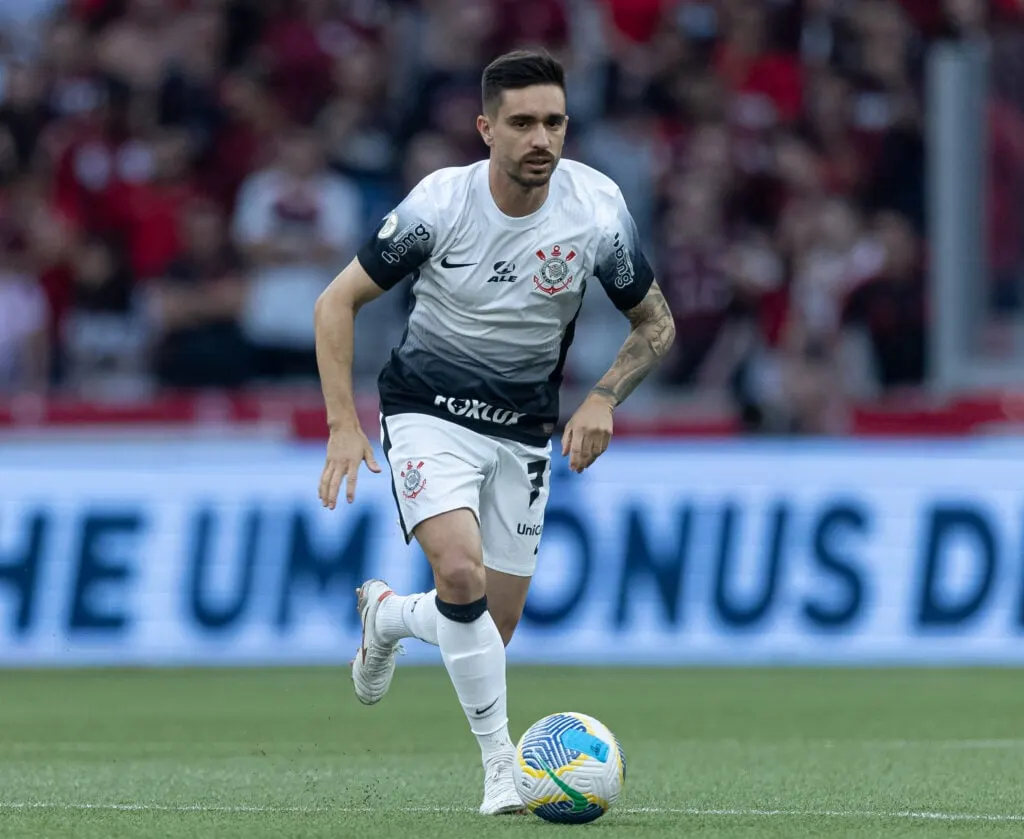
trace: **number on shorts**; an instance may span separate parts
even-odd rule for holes
[[[527,471],[530,477],[531,490],[529,500],[530,507],[539,496],[543,487],[545,468],[546,470],[546,460],[541,459],[527,462]]]

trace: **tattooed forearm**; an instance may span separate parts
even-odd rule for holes
[[[641,303],[625,313],[631,324],[631,330],[612,366],[593,389],[593,392],[607,397],[616,405],[620,404],[645,378],[670,349],[675,336],[674,319],[659,286],[655,281]]]

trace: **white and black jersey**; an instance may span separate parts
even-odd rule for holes
[[[380,225],[358,254],[360,264],[377,284],[388,290],[412,273],[415,301],[401,346],[395,349],[378,379],[383,416],[414,412],[439,416],[481,433],[544,446],[553,433],[559,412],[558,395],[565,360],[588,279],[594,276],[619,310],[627,310],[642,302],[654,278],[640,247],[637,230],[619,189],[608,177],[578,162],[563,159],[551,177],[549,195],[541,208],[527,217],[506,217],[495,204],[488,185],[488,161],[438,171],[423,179]]]

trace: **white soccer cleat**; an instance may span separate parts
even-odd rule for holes
[[[485,776],[484,785],[484,798],[479,810],[481,815],[496,815],[526,813],[526,808],[515,786],[513,771],[514,749],[507,749],[488,758],[484,765]]]
[[[373,579],[365,581],[357,591],[357,604],[362,626],[361,644],[351,665],[352,678],[357,698],[364,704],[370,705],[379,702],[389,689],[396,667],[396,654],[403,651],[398,642],[385,643],[380,640],[376,628],[376,616],[382,601],[393,594],[389,586],[381,580]]]

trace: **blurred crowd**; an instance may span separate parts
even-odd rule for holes
[[[425,173],[478,160],[487,152],[475,131],[481,68],[498,53],[519,46],[545,46],[568,67],[570,123],[566,154],[596,167],[620,183],[677,320],[677,345],[653,392],[708,394],[731,401],[752,429],[815,432],[839,428],[844,401],[920,385],[927,375],[926,215],[923,87],[926,50],[939,37],[993,42],[1010,65],[1024,59],[1020,36],[1024,5],[1018,0],[14,0],[0,4],[0,392],[51,389],[99,398],[132,398],[163,388],[232,387],[315,380],[312,303],[374,225]],[[1024,129],[1020,101],[992,107],[994,305],[1020,308]],[[589,301],[566,369],[570,383],[588,384],[603,372],[626,325],[596,294]],[[409,299],[406,288],[375,301],[359,319],[355,374],[367,385],[402,332]]]

